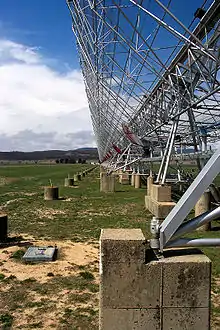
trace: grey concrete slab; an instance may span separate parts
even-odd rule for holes
[[[211,261],[197,249],[170,249],[164,251],[164,257],[158,260],[154,260],[152,252],[147,245],[142,231],[138,229],[107,229],[102,231],[100,243],[100,330],[143,330],[155,330],[159,329],[168,330],[209,330],[211,267]]]
[[[129,264],[125,263],[117,264],[110,263],[103,266],[103,271],[101,276],[100,297],[103,307],[120,308],[158,308],[161,304],[161,285],[162,281],[161,272],[161,268],[162,264],[156,261],[154,261],[147,264],[137,264],[133,263]]]
[[[132,262],[136,262],[137,260],[141,260],[143,264],[145,260],[145,237],[140,229],[105,229],[101,231],[100,243],[100,247],[101,263],[107,263],[111,262],[115,263],[128,262],[126,263]]]
[[[162,314],[163,314],[162,319],[162,325],[161,329],[166,330],[208,330],[210,329],[209,322],[209,308],[164,308]]]
[[[173,202],[158,202],[155,200],[150,196],[146,195],[145,198],[145,205],[146,209],[150,211],[153,215],[160,219],[163,219],[167,217],[167,216],[175,205],[177,204]]]
[[[160,310],[158,309],[109,309],[103,308],[102,312],[100,316],[100,320],[99,329],[102,330],[157,330],[161,329],[160,326]]]
[[[211,262],[205,255],[201,254],[185,254],[176,256],[175,255],[168,257],[161,261],[163,264],[163,307],[209,307],[210,301],[211,266]]]

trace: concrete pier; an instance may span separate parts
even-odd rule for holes
[[[44,188],[44,200],[58,200],[59,198],[59,187],[53,186],[47,186],[45,187]]]
[[[6,213],[0,212],[0,242],[3,242],[7,240],[8,224],[8,217]]]
[[[150,196],[151,194],[151,188],[154,182],[154,180],[152,176],[149,176],[147,179],[147,195]]]
[[[74,174],[74,178],[73,176],[74,182],[76,182],[78,181],[78,174]]]
[[[100,175],[100,191],[103,192],[107,193],[110,192],[114,192],[115,190],[115,176],[113,174],[109,175],[103,172],[101,172]]]
[[[135,177],[136,173],[132,173],[131,176],[131,186],[134,186],[135,184]]]
[[[150,194],[145,196],[145,207],[156,217],[160,219],[164,219],[169,213],[175,205],[175,204],[171,199],[171,186],[164,186],[157,184],[152,184],[149,179],[148,184]]]
[[[195,217],[199,216],[199,215],[208,211],[211,209],[211,195],[210,191],[205,191],[202,195],[198,201],[195,206]],[[207,231],[211,230],[211,221],[203,226],[200,227],[196,230],[201,231]]]
[[[66,187],[70,187],[74,186],[74,178],[68,178],[70,177],[66,178],[65,177],[64,186]]]
[[[137,189],[141,187],[141,176],[138,172],[136,175],[135,173],[135,182],[134,187]]]
[[[123,185],[129,185],[130,183],[130,177],[129,173],[125,172],[121,173],[119,175],[119,183],[121,183]]]
[[[198,250],[193,249],[181,250],[172,250],[165,252],[164,257],[158,260],[152,257],[152,251],[146,246],[145,237],[140,229],[104,229],[101,234],[100,243],[100,276],[101,280],[100,289],[100,307],[99,330],[199,330],[209,330],[210,301],[211,263],[209,259]]]

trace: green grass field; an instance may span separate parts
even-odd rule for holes
[[[138,189],[128,186],[117,185],[117,192],[112,194],[99,193],[99,170],[95,169],[73,188],[67,188],[63,186],[65,177],[87,168],[91,165],[77,165],[43,165],[5,166],[0,167],[0,207],[2,212],[7,212],[9,219],[9,233],[11,237],[18,237],[21,241],[20,246],[7,246],[0,249],[0,321],[1,329],[58,329],[62,330],[79,329],[98,329],[98,286],[99,282],[98,271],[98,241],[101,228],[142,228],[147,235],[149,223],[151,216],[144,208],[144,196],[146,192],[145,188]],[[30,244],[52,245],[57,244],[59,252],[57,261],[43,265],[29,264],[24,264],[21,260],[22,255]],[[204,250],[213,262],[213,302],[212,329],[220,329],[220,305],[219,294],[220,272],[219,248],[209,248]],[[49,180],[60,187],[60,201],[43,201],[43,187],[49,184]],[[220,232],[216,230],[204,235],[212,237],[219,237]]]

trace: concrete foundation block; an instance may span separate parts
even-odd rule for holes
[[[106,309],[104,308],[100,315],[100,325],[99,329],[108,330],[160,330],[160,309],[147,309],[149,310],[141,309]]]
[[[162,322],[163,326],[159,329],[168,330],[209,330],[210,328],[209,323],[210,313],[209,308],[164,308],[163,311],[163,315]]]
[[[211,269],[211,264],[210,259],[203,254],[195,253],[196,254],[186,255],[187,254],[168,257],[163,260],[163,307],[197,307],[209,308],[210,287]]]
[[[195,217],[196,217],[206,212],[211,210],[211,195],[210,191],[205,191],[197,202],[195,206]],[[211,222],[208,223],[196,229],[199,231],[207,231],[211,230]]]
[[[148,264],[143,264],[143,261],[138,264],[138,259],[136,263],[127,263],[127,262],[119,264],[109,263],[103,263],[101,279],[102,285],[100,289],[100,298],[102,301],[102,306],[105,308],[131,308],[158,308],[161,304],[161,295],[160,297],[162,279],[161,274],[161,264],[155,261]],[[152,281],[152,278],[157,278],[157,281]]]
[[[140,229],[106,229],[102,230],[100,240],[100,254],[101,260],[103,264],[108,263],[129,263],[136,262],[140,259],[142,263],[144,263],[145,257],[145,237]]]
[[[130,183],[130,175],[127,173],[123,173],[121,174],[120,174],[119,178],[119,182],[123,185],[129,185]]]
[[[58,200],[59,198],[59,187],[51,186],[46,186],[48,187],[44,187],[44,200]]]
[[[131,178],[131,186],[134,186],[135,182],[135,173],[132,173]]]
[[[74,182],[77,182],[78,180],[78,174],[74,174]]]
[[[151,197],[158,202],[167,202],[171,201],[171,186],[165,186],[153,184],[151,186]]]
[[[118,170],[118,173],[119,183],[121,183],[122,175],[123,174],[122,170]]]
[[[115,190],[115,179],[114,175],[108,175],[105,173],[101,172],[100,175],[100,191],[102,192],[106,192],[106,193],[110,192],[114,192]]]
[[[100,173],[105,173],[106,172],[104,167],[102,166],[100,166]]]
[[[107,229],[102,231],[100,242],[100,316],[99,329],[102,330],[163,330],[209,330],[210,307],[211,261],[197,249],[186,249],[166,250],[162,258],[156,259],[152,251],[146,245],[143,233],[138,229]]]
[[[64,186],[66,187],[70,187],[74,186],[74,178],[68,178],[70,177],[66,178],[65,177]]]
[[[7,214],[0,212],[0,242],[8,240],[7,239],[8,223],[8,218]]]
[[[171,202],[158,202],[152,198],[153,197],[147,195],[146,197],[145,195],[145,205],[146,209],[150,211],[154,216],[160,219],[164,219],[169,214],[172,209],[176,204],[177,203]]]
[[[140,174],[136,174],[135,177],[135,182],[134,187],[137,189],[141,187],[141,175]]]
[[[82,175],[81,174],[77,174],[77,181],[82,181]]]
[[[147,195],[151,196],[151,190],[154,180],[152,176],[149,176],[147,179]]]

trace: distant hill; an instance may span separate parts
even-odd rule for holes
[[[62,150],[47,150],[43,151],[25,152],[16,151],[8,152],[0,152],[0,161],[27,161],[48,160],[54,160],[64,158],[62,159],[71,158],[75,158],[77,161],[79,158],[87,160],[94,160],[98,159],[98,155],[97,148],[78,148],[80,149],[64,151]]]

